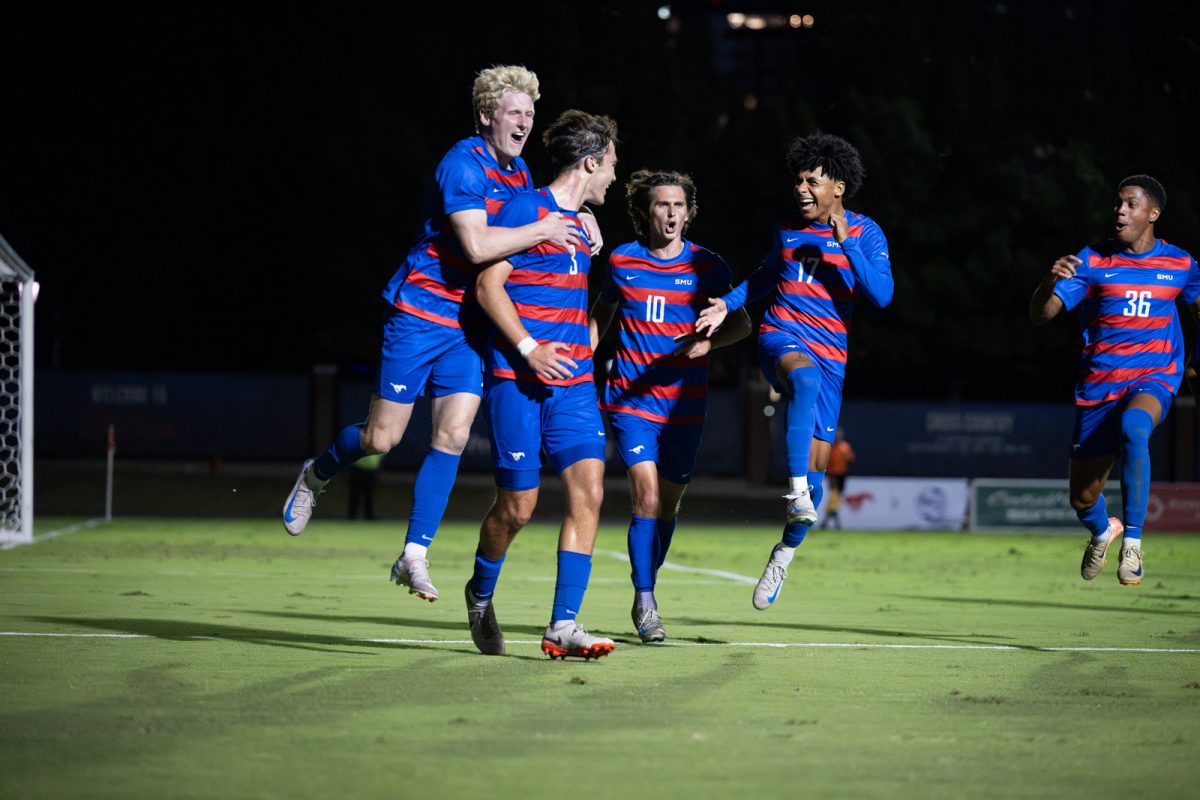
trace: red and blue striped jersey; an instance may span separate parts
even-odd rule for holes
[[[704,423],[708,390],[709,356],[693,359],[672,355],[679,345],[674,337],[693,332],[698,313],[707,307],[707,300],[728,290],[732,283],[732,272],[724,260],[717,254],[684,239],[682,253],[668,261],[656,258],[638,241],[622,245],[613,251],[601,296],[604,303],[616,304],[619,317],[619,338],[601,407],[609,411],[632,414],[652,421],[671,424]]]
[[[449,216],[459,211],[481,209],[487,212],[489,225],[493,223],[504,203],[513,195],[531,190],[533,186],[529,171],[521,158],[514,159],[509,169],[503,169],[490,153],[481,137],[475,136],[457,142],[440,162],[424,199],[422,228],[405,261],[392,277],[383,293],[385,300],[399,309],[444,326],[462,328],[464,321],[463,305],[464,295],[470,296],[479,268],[468,261],[450,225]]]
[[[1178,298],[1190,304],[1200,297],[1200,270],[1195,259],[1183,250],[1160,239],[1148,252],[1128,253],[1114,240],[1085,248],[1077,254],[1081,262],[1074,277],[1059,281],[1053,290],[1068,311],[1078,308],[1078,321],[1083,343],[1075,394],[1075,405],[1092,406],[1120,398],[1134,385],[1149,380],[1177,392],[1181,384],[1185,351],[1175,304]]]
[[[504,287],[529,335],[540,343],[561,342],[570,346],[562,352],[577,363],[569,379],[542,379],[531,369],[512,343],[497,330],[492,332],[486,355],[488,372],[492,377],[543,383],[557,387],[593,381],[593,359],[588,322],[588,273],[590,265],[590,245],[581,227],[577,232],[582,244],[573,250],[545,242],[506,259],[513,267]],[[578,226],[578,212],[560,207],[547,188],[515,196],[506,203],[496,220],[497,226],[520,227],[537,221],[551,213],[558,212]]]
[[[839,244],[834,237],[831,226],[817,222],[808,223],[798,211],[785,213],[776,225],[772,248],[758,269],[725,297],[730,312],[774,290],[773,302],[764,315],[759,332],[780,331],[792,334],[802,341],[815,362],[839,376],[844,375],[850,320],[861,296],[882,309],[891,302],[894,287],[887,241],[880,227],[868,217],[851,211],[844,212],[849,226],[847,239]]]

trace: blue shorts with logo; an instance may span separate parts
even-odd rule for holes
[[[826,369],[822,360],[815,356],[799,338],[780,331],[769,331],[759,334],[759,363],[765,378],[775,389],[786,397],[790,389],[780,384],[776,371],[776,364],[786,353],[799,351],[808,357],[820,372],[821,384],[815,404],[814,438],[832,443],[836,433],[843,391],[843,377]]]
[[[604,427],[597,401],[595,386],[591,381],[569,386],[552,386],[519,380],[489,379],[484,395],[490,426],[494,472],[497,485],[506,490],[519,491],[538,487],[542,451],[552,468],[559,473],[581,460],[589,458],[605,459],[606,441]]]
[[[383,324],[383,339],[375,389],[379,397],[399,403],[411,403],[428,392],[433,398],[458,393],[482,394],[483,361],[480,352],[469,343],[462,329],[444,326],[393,308]]]
[[[1162,409],[1159,421],[1165,420],[1174,396],[1170,389],[1156,382],[1144,382],[1133,386],[1122,396],[1111,401],[1093,406],[1077,406],[1073,429],[1071,459],[1087,459],[1117,454],[1120,450],[1122,438],[1121,417],[1130,402],[1137,394],[1148,393],[1158,400]]]
[[[669,424],[648,420],[636,415],[622,412],[609,412],[609,419],[615,434],[620,455],[627,469],[638,463],[649,461],[656,463],[660,477],[677,484],[686,484],[690,482],[701,441],[703,424]]]

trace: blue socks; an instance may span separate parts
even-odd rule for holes
[[[551,624],[566,620],[575,620],[583,600],[590,577],[591,565],[591,555],[567,551],[559,551],[557,555],[558,569],[551,620]]]
[[[798,368],[791,371],[787,377],[791,390],[787,405],[786,438],[787,459],[789,475],[797,476],[806,475],[809,469],[810,452],[815,423],[815,404],[821,383],[820,372],[816,366]]]
[[[432,448],[423,461],[416,478],[413,490],[413,503],[405,541],[427,546],[431,543],[442,520],[456,477],[461,457]]]
[[[802,543],[810,527],[811,526],[800,523],[786,523],[781,541],[787,547],[795,548]],[[825,475],[825,471],[812,471],[807,473],[810,494],[814,507],[818,507],[823,496],[823,483]]]
[[[653,582],[656,583],[658,570],[664,563],[672,541],[678,517],[673,517],[668,520],[656,520],[655,537]]]
[[[631,567],[631,577],[635,590],[642,592],[652,591],[657,564],[656,559],[656,519],[633,516],[628,531],[627,544]]]
[[[1140,540],[1147,510],[1150,475],[1149,440],[1154,428],[1153,417],[1146,411],[1139,408],[1128,408],[1122,415],[1122,466],[1121,481],[1125,529],[1124,538]]]
[[[1102,493],[1096,502],[1091,508],[1076,512],[1077,516],[1086,528],[1091,532],[1093,539],[1097,539],[1105,533],[1108,527],[1108,515],[1105,498]]]
[[[490,600],[493,595],[504,560],[504,556],[497,560],[493,560],[487,557],[481,549],[477,548],[474,571],[468,586],[471,593],[477,600]]]
[[[366,455],[361,443],[361,435],[365,424],[360,423],[346,427],[337,436],[327,450],[316,458],[312,470],[314,477],[321,481],[326,481],[338,474]]]

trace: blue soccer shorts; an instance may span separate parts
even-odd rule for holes
[[[458,393],[482,394],[483,361],[479,352],[469,344],[463,330],[438,324],[394,308],[384,322],[383,339],[375,389],[379,397],[398,403],[412,403],[427,392],[434,398]]]
[[[808,357],[821,372],[821,384],[815,404],[814,438],[832,443],[835,437],[840,411],[843,389],[843,377],[828,367],[827,361],[814,355],[803,341],[796,337],[780,331],[768,331],[759,335],[759,363],[765,378],[775,389],[786,397],[790,389],[780,384],[776,371],[777,362],[787,353],[799,351]]]
[[[494,471],[497,485],[506,490],[519,491],[538,487],[542,451],[552,468],[559,473],[581,460],[589,458],[605,459],[606,441],[604,427],[597,401],[594,384],[590,381],[569,386],[553,386],[518,380],[490,379],[484,393],[484,402],[488,412]]]
[[[1114,455],[1120,451],[1122,438],[1121,418],[1129,403],[1137,394],[1148,393],[1158,400],[1162,408],[1159,423],[1165,420],[1173,399],[1173,394],[1169,388],[1157,382],[1146,381],[1132,386],[1122,397],[1093,406],[1077,406],[1072,441],[1071,459],[1078,460]]]
[[[638,463],[649,461],[654,462],[661,477],[673,483],[686,485],[690,482],[701,441],[703,424],[669,424],[648,420],[636,415],[622,412],[610,412],[609,417],[621,458],[627,469]]]

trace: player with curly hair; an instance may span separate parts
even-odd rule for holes
[[[789,486],[786,522],[781,542],[775,546],[753,596],[754,608],[767,609],[777,598],[795,550],[817,518],[824,477],[840,411],[850,320],[861,298],[882,309],[891,302],[894,286],[887,243],[881,228],[868,217],[846,209],[843,204],[861,186],[865,173],[858,150],[840,137],[820,132],[793,140],[785,161],[794,180],[793,193],[798,208],[781,215],[774,232],[773,246],[758,269],[723,298],[713,299],[696,324],[696,332],[711,333],[724,321],[726,314],[770,293],[773,298],[759,329],[759,360],[766,378],[787,400],[786,440]]]

